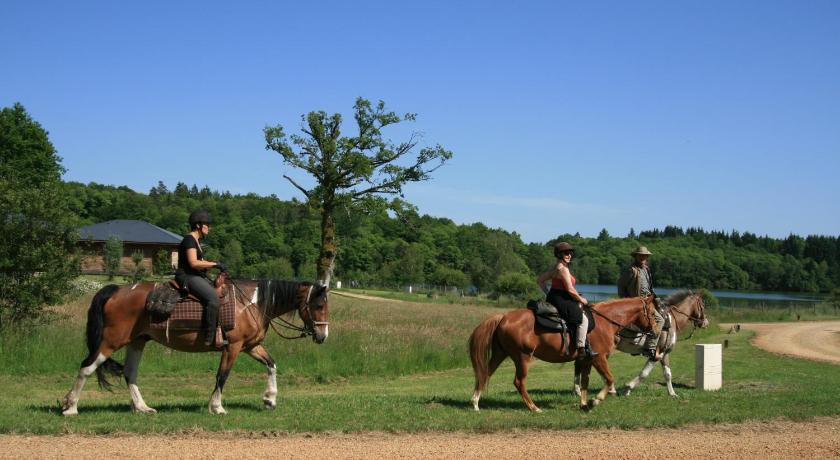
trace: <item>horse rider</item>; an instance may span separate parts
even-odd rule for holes
[[[644,246],[640,246],[631,253],[634,259],[632,264],[624,270],[617,284],[619,297],[625,298],[630,297],[642,297],[655,296],[653,288],[653,279],[650,270],[648,260],[652,253]],[[654,313],[656,324],[652,331],[648,333],[643,351],[645,355],[652,359],[657,360],[656,349],[665,320],[665,315],[656,299]]]
[[[214,342],[219,310],[220,300],[213,286],[207,275],[207,269],[216,268],[223,272],[227,270],[221,262],[204,261],[204,254],[199,240],[208,235],[212,224],[212,218],[207,211],[199,210],[191,213],[189,219],[190,233],[183,238],[178,248],[178,267],[176,271],[176,279],[181,287],[199,299],[205,310],[202,323],[203,338],[205,346],[211,346]]]
[[[560,242],[554,245],[554,254],[557,259],[556,266],[551,270],[545,272],[537,278],[537,283],[544,292],[546,292],[546,282],[551,279],[551,288],[547,292],[546,301],[556,307],[560,315],[571,325],[577,325],[576,341],[578,358],[593,358],[599,354],[593,351],[589,345],[587,338],[588,328],[588,317],[584,314],[582,305],[588,305],[587,299],[578,293],[575,287],[576,281],[569,269],[569,265],[573,256],[574,250],[568,242]]]

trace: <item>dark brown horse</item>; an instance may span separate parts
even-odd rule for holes
[[[471,400],[475,410],[479,410],[478,404],[482,392],[490,377],[504,360],[509,357],[513,360],[516,369],[514,383],[527,407],[533,411],[540,411],[528,394],[525,383],[530,360],[535,357],[544,361],[558,363],[579,359],[576,348],[570,344],[569,334],[546,330],[536,324],[533,312],[527,309],[520,309],[494,315],[484,320],[473,332],[469,342],[471,359],[475,375],[475,390]],[[650,330],[653,320],[653,297],[645,299],[621,299],[602,302],[591,307],[597,324],[588,337],[593,350],[600,354],[593,359],[580,360],[582,373],[580,409],[587,410],[603,401],[615,380],[609,369],[607,359],[615,346],[615,338],[619,330],[632,324],[643,330]],[[589,375],[593,365],[605,381],[605,385],[590,405],[588,398]]]
[[[100,290],[94,297],[88,312],[87,335],[88,356],[83,360],[75,384],[61,402],[63,415],[75,415],[80,394],[87,378],[96,371],[100,386],[110,388],[104,371],[124,376],[129,391],[133,411],[151,413],[156,411],[145,404],[137,385],[138,368],[144,347],[150,339],[172,349],[189,352],[212,352],[220,350],[204,345],[199,330],[182,330],[168,331],[150,328],[150,315],[145,308],[146,298],[156,285],[152,283],[140,283],[128,286],[109,285]],[[228,344],[221,351],[221,359],[216,378],[216,385],[209,402],[209,412],[215,414],[226,413],[221,403],[221,394],[228,375],[239,353],[244,352],[266,366],[268,374],[267,388],[263,395],[263,402],[266,408],[273,409],[276,404],[276,364],[262,344],[272,319],[284,314],[293,314],[297,311],[304,324],[303,333],[311,336],[316,343],[322,343],[328,337],[328,288],[319,285],[285,281],[269,280],[265,281],[238,281],[226,284],[226,289],[235,289],[235,327],[226,333]],[[125,346],[127,350],[124,366],[111,359],[112,353]],[[224,282],[225,275],[221,274],[217,284]]]
[[[681,290],[664,299],[663,303],[668,306],[666,310],[671,327],[660,334],[660,339],[657,347],[661,355],[660,362],[666,382],[666,388],[670,396],[677,397],[672,381],[672,372],[670,366],[670,355],[676,345],[678,336],[682,332],[691,324],[696,328],[704,328],[708,326],[708,320],[705,314],[705,307],[702,295],[693,293],[688,290]],[[632,328],[619,332],[620,340],[616,347],[620,351],[636,355],[641,354],[647,335]],[[648,376],[656,364],[656,360],[649,357],[638,375],[624,386],[624,394],[629,395],[634,388],[644,379]],[[580,373],[576,364],[574,391],[579,394]],[[617,394],[614,386],[610,390],[610,394]]]

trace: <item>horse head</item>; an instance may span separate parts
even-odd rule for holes
[[[305,290],[306,294],[302,298],[304,299],[298,307],[298,312],[304,323],[304,332],[312,337],[315,342],[319,344],[323,343],[327,338],[329,333],[328,328],[329,324],[328,319],[328,287],[318,284],[302,285],[300,290]]]
[[[691,308],[689,311],[690,318],[696,327],[700,328],[704,328],[709,325],[709,321],[705,314],[705,306],[702,295],[698,294],[694,294],[690,297],[694,299],[691,303]]]
[[[681,315],[691,321],[695,327],[704,328],[708,326],[709,322],[705,314],[705,305],[701,294],[694,293],[689,290],[681,290],[667,298],[665,302],[669,305],[671,310],[679,315]]]

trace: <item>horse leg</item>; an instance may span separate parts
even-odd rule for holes
[[[132,404],[132,411],[143,413],[155,413],[156,410],[147,406],[141,394],[137,385],[137,378],[141,357],[147,340],[138,338],[131,342],[127,347],[124,368],[124,373]]]
[[[266,366],[268,376],[266,389],[263,395],[263,401],[265,409],[275,409],[276,405],[277,386],[276,379],[277,372],[275,362],[266,349],[261,345],[257,345],[257,346],[246,352],[256,360]]]
[[[70,391],[66,394],[61,403],[62,414],[66,416],[78,414],[77,404],[79,400],[81,392],[86,382],[87,378],[95,372],[97,368],[109,358],[112,352],[110,350],[107,354],[100,350],[94,360],[87,365],[83,362],[73,386]]]
[[[507,357],[505,353],[498,349],[494,348],[491,353],[491,356],[488,365],[488,374],[487,379],[489,379],[498,368],[499,366]],[[475,410],[479,411],[478,403],[481,396],[482,390],[479,386],[479,382],[476,382],[475,389],[471,401]]]
[[[592,366],[592,360],[576,360],[575,366],[577,370],[579,365],[580,375],[580,403],[579,408],[584,411],[589,410],[588,397],[588,391],[589,379]]]
[[[670,396],[675,397],[679,396],[675,392],[673,387],[672,380],[672,372],[670,366],[670,352],[668,352],[663,355],[661,362],[660,360],[663,370],[663,374],[665,378],[666,382],[667,389]]]
[[[593,401],[593,406],[596,406],[605,399],[608,394],[610,389],[614,388],[615,380],[613,375],[609,369],[606,354],[601,354],[594,359],[592,364],[604,380],[604,385],[600,392],[598,393]]]
[[[225,414],[226,412],[222,405],[221,399],[223,388],[228,377],[233,364],[237,358],[238,354],[241,349],[242,342],[232,343],[225,348],[222,353],[219,367],[216,378],[216,385],[210,399],[208,409],[211,414]]]
[[[624,392],[625,396],[629,395],[636,386],[643,380],[648,377],[650,373],[654,367],[657,362],[653,359],[649,358],[646,362],[641,371],[637,376],[625,385]]]
[[[514,384],[520,393],[526,406],[532,411],[541,412],[541,410],[535,404],[528,393],[526,387],[526,380],[528,368],[528,364],[531,356],[527,354],[521,354],[518,358],[514,360],[516,370]]]
[[[581,373],[580,364],[578,360],[574,360],[574,374],[573,387],[573,391],[576,396],[581,396]]]

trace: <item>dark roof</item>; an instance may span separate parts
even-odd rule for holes
[[[112,220],[104,222],[86,226],[79,229],[80,240],[85,241],[107,241],[110,237],[114,236],[124,242],[139,243],[165,244],[176,245],[181,242],[182,237],[176,234],[146,222],[137,220]]]

